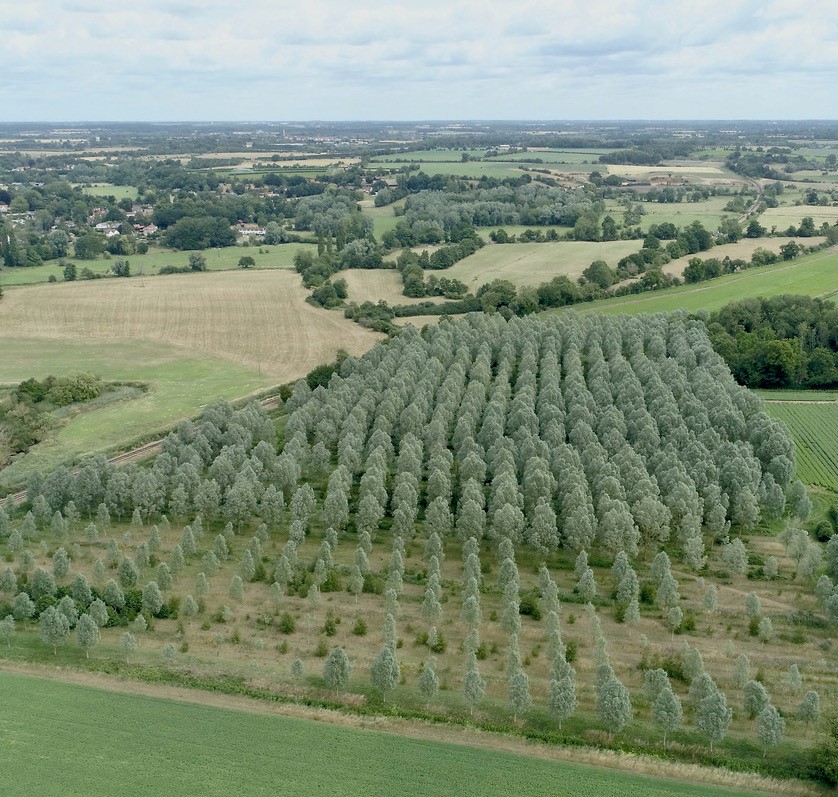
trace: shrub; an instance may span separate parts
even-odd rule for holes
[[[572,663],[576,660],[578,645],[575,640],[567,640],[565,648],[565,658],[568,663]]]
[[[527,615],[537,621],[541,619],[541,613],[537,596],[533,593],[529,592],[521,595],[519,605],[519,611],[520,615]]]
[[[278,624],[278,630],[283,634],[291,634],[295,633],[296,627],[294,619],[290,614],[286,612],[281,617]]]
[[[353,627],[352,631],[353,635],[358,636],[364,636],[367,634],[368,630],[366,622],[360,616],[356,621]]]
[[[337,628],[337,624],[335,618],[331,614],[326,617],[323,629],[323,633],[328,637],[334,636],[336,632]]]

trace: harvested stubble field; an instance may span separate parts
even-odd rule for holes
[[[341,315],[306,304],[306,292],[297,275],[281,271],[266,271],[178,275],[145,280],[115,280],[70,283],[45,288],[27,287],[11,291],[4,300],[0,337],[12,343],[15,338],[124,341],[145,340],[172,344],[192,352],[220,358],[261,372],[282,383],[300,377],[317,365],[333,358],[339,348],[357,356],[371,347],[380,336],[343,319]]]
[[[614,241],[610,242],[578,242],[526,243],[487,245],[472,255],[456,263],[444,272],[445,276],[461,280],[473,290],[495,279],[507,279],[519,286],[536,286],[560,275],[575,279],[596,259],[604,260],[613,267],[619,259],[638,250],[640,245],[639,241]]]
[[[341,272],[336,276],[347,281],[348,289],[348,301],[360,303],[367,301],[376,302],[383,300],[391,305],[406,304],[413,304],[429,300],[425,298],[413,298],[403,295],[403,283],[400,273],[394,269],[351,269]]]
[[[744,183],[745,179],[726,169],[723,163],[707,161],[703,163],[687,162],[674,163],[657,166],[639,165],[609,165],[603,168],[610,174],[629,177],[638,180],[659,180],[664,179],[679,180],[684,182],[713,183]]]
[[[556,795],[598,794],[607,797],[639,792],[650,797],[753,794],[547,760],[496,750],[410,738],[290,717],[273,716],[84,687],[5,673],[0,680],[0,691],[6,711],[0,760],[4,770],[15,774],[4,783],[4,795],[22,797],[43,791],[74,796],[105,792],[115,797],[142,794],[229,795],[233,783],[236,792],[253,796],[277,794],[322,795],[396,794],[423,797],[450,794],[454,784],[478,783],[481,796],[542,795],[547,790]],[[42,750],[46,747],[59,766],[44,766]],[[174,767],[173,750],[180,751]]]
[[[759,218],[760,223],[769,229],[775,225],[780,232],[790,225],[798,226],[804,217],[812,217],[817,227],[824,223],[833,224],[838,223],[838,207],[830,206],[817,206],[801,205],[797,206],[793,205],[767,209]]]
[[[114,279],[17,288],[6,293],[0,325],[0,382],[11,384],[30,378],[88,370],[107,380],[145,381],[150,388],[142,397],[79,414],[3,472],[0,484],[7,489],[22,482],[33,469],[47,470],[66,460],[127,444],[199,412],[202,406],[220,397],[232,400],[271,386],[300,378],[316,366],[333,360],[339,348],[356,355],[367,351],[381,336],[344,319],[342,315],[309,305],[298,275],[285,271],[262,271],[177,275],[147,279]]]

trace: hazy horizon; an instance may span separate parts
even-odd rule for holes
[[[106,9],[92,0],[35,0],[4,8],[0,121],[106,120],[116,122],[152,119],[171,121],[312,120],[334,121],[505,120],[823,120],[838,116],[833,84],[838,71],[838,16],[827,0],[750,0],[733,4],[719,0],[662,2],[591,0],[581,8],[570,0],[515,3],[430,0],[414,8],[370,0],[348,7],[333,0],[315,0],[292,12],[267,0],[253,0],[245,13],[217,0],[146,0],[140,4],[115,0]]]

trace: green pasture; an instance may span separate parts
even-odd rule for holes
[[[293,269],[293,257],[298,250],[307,249],[316,252],[316,245],[305,243],[284,244],[243,247],[236,246],[204,250],[200,253],[206,258],[208,272],[237,269],[240,257],[250,255],[256,262],[255,269]],[[163,266],[188,267],[190,252],[165,249],[154,247],[146,255],[129,255],[124,257],[130,264],[132,277],[156,275]],[[59,266],[56,260],[39,266],[8,269],[0,269],[0,285],[10,286],[32,284],[47,282],[51,274],[63,282],[63,267]],[[104,273],[108,271],[116,257],[109,260],[101,259],[84,261],[71,258],[66,260],[76,263],[78,273],[85,267],[97,273]]]
[[[0,338],[0,383],[16,383],[31,377],[43,378],[48,375],[64,375],[78,371],[91,371],[107,381],[136,381],[149,383],[150,389],[144,395],[126,402],[114,403],[77,415],[45,441],[33,447],[28,453],[0,473],[0,492],[22,483],[33,470],[48,472],[61,463],[132,442],[175,423],[182,418],[198,414],[203,406],[219,398],[235,399],[271,385],[271,379],[227,360],[194,354],[170,345],[145,341],[76,341],[72,340]]]
[[[69,797],[107,794],[111,797],[174,794],[180,797],[241,794],[253,797],[290,793],[301,797],[383,795],[434,797],[464,791],[484,797],[597,794],[601,797],[623,797],[634,794],[650,797],[682,797],[746,794],[729,790],[528,757],[505,752],[409,738],[295,718],[262,715],[142,696],[113,693],[93,688],[4,673],[0,675],[3,716],[0,726],[0,767],[4,773],[3,792],[8,797],[29,797],[34,794],[59,794]]]
[[[137,199],[138,191],[136,187],[127,185],[117,185],[106,183],[96,183],[89,186],[82,186],[82,192],[89,195],[106,197],[113,196],[117,201],[127,198],[133,200]]]
[[[363,213],[371,218],[373,222],[373,229],[376,239],[380,240],[382,234],[390,230],[394,229],[399,220],[404,218],[395,216],[394,212],[395,206],[400,206],[404,204],[403,200],[381,207],[376,207],[371,204],[362,204]]]
[[[704,310],[713,311],[733,301],[759,296],[767,297],[785,294],[800,294],[814,296],[832,295],[838,288],[838,254],[820,252],[791,262],[784,262],[707,281],[653,292],[602,300],[572,307],[575,312],[588,313],[643,313],[672,312],[683,309],[693,312]]]
[[[572,227],[553,225],[544,226],[538,225],[511,225],[499,225],[484,227],[478,227],[477,229],[484,241],[489,242],[491,232],[501,229],[505,230],[508,235],[519,235],[527,230],[540,231],[546,236],[549,231],[553,230],[561,236],[565,235],[572,230]]]
[[[436,149],[399,152],[374,157],[369,159],[369,163],[397,163],[401,165],[409,163],[438,162],[461,162],[463,151],[471,157],[483,157],[488,149]]]
[[[804,483],[838,491],[838,438],[835,433],[838,428],[838,404],[812,404],[796,402],[768,403],[765,408],[771,415],[786,423],[791,432],[797,446],[797,475]]]

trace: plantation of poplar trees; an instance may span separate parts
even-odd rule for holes
[[[782,521],[786,556],[768,556],[762,576],[767,583],[785,574],[799,583],[814,609],[838,620],[838,538],[826,548],[826,574],[819,548],[799,524],[811,508],[802,485],[795,481],[795,448],[786,428],[763,412],[761,399],[737,384],[711,345],[703,323],[678,316],[514,318],[477,314],[418,332],[411,326],[359,359],[347,358],[325,385],[313,390],[301,379],[287,397],[285,432],[255,403],[238,410],[221,401],[168,435],[152,464],[115,468],[101,457],[30,479],[26,514],[0,507],[0,541],[14,565],[0,574],[0,602],[8,598],[9,616],[0,620],[1,640],[10,646],[18,629],[34,625],[51,655],[73,638],[92,662],[115,625],[122,659],[142,656],[150,624],[177,616],[180,635],[207,631],[215,653],[242,617],[283,636],[253,650],[287,653],[297,683],[320,667],[322,688],[335,697],[360,683],[389,704],[407,687],[428,707],[455,693],[468,714],[502,703],[513,725],[542,710],[562,732],[579,733],[579,712],[610,741],[639,715],[665,747],[683,724],[712,750],[734,726],[752,736],[759,757],[787,732],[773,702],[805,699],[790,726],[818,721],[820,700],[796,665],[747,712],[739,706],[750,677],[749,657],[736,648],[706,667],[700,649],[674,640],[699,613],[712,617],[732,598],[704,578],[719,569],[743,579],[750,564],[747,535],[763,522]],[[773,600],[762,601],[747,588],[730,610],[749,645],[774,645]],[[605,616],[623,625],[646,665],[611,661]],[[667,651],[684,665],[667,671],[653,662]],[[162,659],[177,663],[181,652],[168,643]],[[355,620],[340,627],[341,612]],[[660,635],[650,646],[645,630]]]
[[[294,469],[314,448],[326,450],[333,470],[324,504],[325,521],[336,528],[347,525],[346,505],[354,512],[357,531],[373,533],[387,514],[394,533],[411,538],[419,520],[445,534],[450,526],[459,539],[509,540],[545,552],[562,546],[577,551],[598,549],[612,558],[621,550],[631,557],[673,539],[691,569],[701,568],[706,553],[702,530],[719,540],[733,530],[751,530],[765,513],[776,518],[785,511],[786,493],[795,470],[794,445],[784,427],[763,412],[758,399],[735,383],[723,361],[713,352],[702,324],[675,319],[512,320],[484,316],[431,328],[422,336],[410,329],[360,360],[345,362],[341,376],[310,394],[301,382],[291,400],[293,410],[286,429],[288,470]]]

